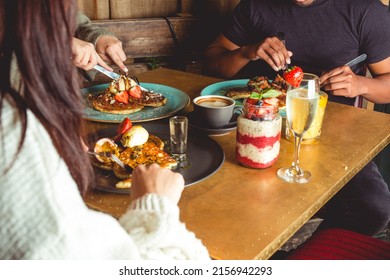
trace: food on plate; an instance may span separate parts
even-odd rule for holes
[[[283,78],[290,84],[294,87],[298,87],[300,84],[303,78],[303,71],[300,67],[296,66],[292,66],[294,67],[289,68],[283,72]]]
[[[279,109],[284,109],[286,102],[286,94],[288,85],[284,78],[278,74],[273,81],[264,76],[258,76],[251,78],[248,82],[246,87],[240,88],[232,88],[227,91],[226,95],[234,99],[252,99],[250,102],[260,101],[271,105],[275,105],[279,107]]]
[[[117,79],[112,81],[108,87],[103,93],[97,94],[90,94],[88,97],[94,109],[105,113],[118,114],[129,114],[137,112],[143,109],[145,106],[150,107],[159,107],[163,106],[167,103],[167,99],[162,94],[144,90],[134,80],[127,77],[127,76],[122,75]]]
[[[288,88],[288,84],[286,80],[282,77],[279,75],[277,75],[273,81],[271,83],[271,88],[278,90],[285,94],[286,93]]]
[[[132,123],[130,119],[126,117],[126,118],[123,119],[123,120],[118,127],[116,133],[117,131],[117,135],[121,135],[131,128],[132,127]]]
[[[118,146],[112,139],[108,138],[100,138],[96,143],[94,149],[95,154],[96,152],[96,157],[99,162],[104,163],[110,164],[112,161],[108,158],[104,156],[101,156],[98,154],[111,153],[117,156],[119,155],[119,148]]]
[[[133,179],[129,178],[118,182],[118,183],[115,184],[115,187],[121,189],[126,189],[131,188],[132,184],[132,180]]]
[[[154,107],[160,107],[166,104],[167,102],[167,100],[162,94],[150,92],[151,91],[143,91],[142,94],[138,100],[133,100],[138,104],[143,106]]]
[[[256,91],[265,89],[271,87],[270,83],[267,77],[263,76],[257,76],[250,79],[247,84],[248,88],[252,91],[254,90]]]
[[[109,93],[105,92],[106,93],[95,95],[90,95],[90,96],[92,100],[92,105],[94,109],[105,113],[118,114],[129,114],[137,112],[143,109],[145,107],[143,106],[132,102],[130,103],[126,103],[115,100],[115,96]]]
[[[114,137],[116,140],[107,137],[99,139],[95,144],[94,151],[97,153],[109,152],[114,154],[127,166],[126,170],[109,158],[96,155],[92,160],[92,164],[99,168],[112,171],[115,176],[121,181],[116,184],[116,188],[127,188],[131,187],[131,172],[138,164],[146,164],[157,163],[162,167],[172,169],[177,166],[177,161],[164,151],[164,143],[158,136],[149,134],[147,130],[140,125],[132,126],[129,125],[130,120],[124,119],[117,129],[118,134]],[[127,126],[127,130],[123,129]]]
[[[250,96],[251,90],[247,87],[235,87],[229,89],[226,95],[227,96],[231,98],[236,100],[237,99],[244,99]]]
[[[147,164],[156,163],[162,167],[172,169],[177,166],[177,161],[173,158],[156,144],[156,139],[158,138],[159,142],[163,143],[161,139],[153,135],[145,144],[137,146],[131,147],[126,148],[121,151],[119,158],[123,163],[130,167],[130,169],[133,169],[140,164]],[[125,170],[118,165],[114,164],[112,169],[115,176],[120,179],[124,179],[131,178],[131,173]]]
[[[149,137],[149,134],[147,130],[140,125],[136,125],[138,126],[133,126],[122,134],[120,141],[124,148],[125,147],[130,147],[130,148],[141,145],[145,144]]]
[[[154,135],[149,134],[148,142],[150,142],[154,144],[162,150],[163,150],[164,146],[164,142],[158,137]]]

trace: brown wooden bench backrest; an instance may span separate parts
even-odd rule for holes
[[[121,20],[97,20],[93,21],[93,25],[98,25],[111,31],[122,41],[124,50],[127,56],[130,58],[157,57],[172,56],[177,52],[179,47],[184,52],[188,53],[194,50],[184,49],[186,40],[190,40],[192,36],[195,36],[195,30],[198,26],[199,20],[194,17],[170,17],[168,19],[176,36],[178,45],[175,45],[174,38],[166,19],[162,18],[125,19]]]

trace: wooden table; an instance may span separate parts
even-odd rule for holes
[[[301,185],[283,182],[275,174],[280,167],[291,165],[293,155],[293,143],[282,138],[279,160],[270,168],[261,170],[242,167],[235,161],[235,131],[225,135],[212,137],[220,144],[225,153],[226,159],[219,171],[210,177],[194,185],[185,188],[179,206],[181,210],[181,220],[186,223],[188,229],[194,232],[206,245],[212,258],[219,259],[268,259],[274,253],[368,162],[390,142],[390,115],[329,102],[326,111],[320,143],[312,145],[301,145],[301,166],[312,172],[313,178],[309,183]],[[139,75],[140,81],[164,84],[184,91],[193,99],[207,85],[220,81],[219,79],[166,69],[158,69]],[[118,217],[125,211],[130,201],[129,195],[92,191],[85,199],[88,206]],[[88,122],[87,128],[91,131],[107,126],[107,124]],[[191,110],[191,106],[185,110]]]

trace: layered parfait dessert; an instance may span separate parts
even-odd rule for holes
[[[255,168],[266,168],[275,163],[278,158],[280,149],[280,143],[282,120],[278,113],[278,106],[266,103],[265,100],[252,101],[248,98],[244,103],[242,115],[237,119],[236,157],[238,162],[244,166]]]

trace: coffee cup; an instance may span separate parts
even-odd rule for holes
[[[213,128],[221,128],[229,124],[232,118],[234,113],[238,113],[241,107],[235,105],[235,100],[229,97],[217,95],[207,95],[195,97],[193,101],[194,109],[195,114],[198,120],[203,122],[205,126]]]

